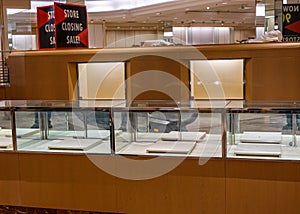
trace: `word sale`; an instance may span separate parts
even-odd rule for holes
[[[80,36],[69,36],[69,34],[66,38],[67,40],[67,44],[80,44]]]

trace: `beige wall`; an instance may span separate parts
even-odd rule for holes
[[[243,29],[241,30],[234,30],[234,41],[239,41],[247,39],[250,37],[256,37],[256,33],[255,29]]]
[[[115,63],[111,63],[82,63],[78,65],[78,70],[79,96],[84,99],[125,99],[124,73],[125,73],[124,67],[124,63]]]
[[[243,61],[241,58],[236,60],[203,60],[191,61],[191,71],[194,75],[191,75],[191,92],[195,99],[243,99]]]
[[[137,31],[121,30],[117,31],[109,30],[110,31],[106,31],[106,35],[107,47],[111,48],[124,47],[140,46],[143,41],[147,40],[154,40],[161,39],[162,37],[162,33],[158,33],[157,31]]]
[[[104,36],[103,25],[101,24],[90,24],[88,25],[89,41],[89,48],[103,48],[104,46]]]

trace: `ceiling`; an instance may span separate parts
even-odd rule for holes
[[[88,14],[88,18],[90,22],[123,23],[152,23],[169,22],[176,26],[233,26],[251,28],[255,27],[256,19],[255,10],[256,0],[167,0],[167,2],[159,3],[163,0],[84,0],[69,0],[66,2],[70,3],[85,2],[87,6]],[[30,10],[24,10],[20,12],[9,15],[9,19],[13,21],[26,21],[35,22],[36,18],[35,13],[35,7]],[[31,0],[32,5],[46,5],[53,4],[53,1],[39,0]],[[273,8],[273,0],[258,0],[266,4],[266,8]]]
[[[103,12],[99,14],[90,13],[89,15],[90,19],[102,19],[109,22],[121,22],[119,21],[151,23],[165,21],[173,22],[173,25],[188,25],[205,24],[203,25],[212,24],[243,24],[247,25],[249,24],[253,25],[255,22],[255,4],[254,0],[182,0],[180,1],[174,1],[151,6],[121,11],[116,11],[112,13],[108,12]]]

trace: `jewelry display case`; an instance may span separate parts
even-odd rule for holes
[[[227,100],[196,101],[172,103],[167,101],[136,101],[129,104],[123,100],[112,101],[21,101],[2,101],[0,108],[1,117],[0,124],[0,150],[7,151],[78,153],[147,156],[169,156],[219,158],[239,158],[285,160],[300,160],[300,151],[298,145],[300,141],[300,103],[294,102],[270,102]]]
[[[294,102],[274,102],[270,101],[266,102],[258,101],[241,102],[240,107],[231,108],[227,114],[227,157],[234,158],[277,159],[284,160],[296,160],[300,158],[300,151],[298,147],[299,142],[300,112],[300,103]]]
[[[177,103],[173,105],[167,102],[161,103],[157,101],[140,101],[125,105],[130,107],[120,107],[114,108],[113,114],[115,130],[122,130],[122,133],[115,133],[115,142],[114,146],[116,154],[127,155],[181,156],[190,157],[222,157],[222,137],[224,133],[224,111],[227,101],[193,101],[189,103]]]
[[[24,101],[23,105],[18,105],[14,106],[14,116],[16,135],[15,134],[16,144],[16,150],[20,151],[41,152],[54,152],[77,153],[111,154],[111,116],[110,112],[111,106],[111,102],[107,101],[92,102],[86,101]]]
[[[129,104],[122,100],[118,101],[37,101],[13,101],[9,107],[2,108],[10,115],[8,124],[12,124],[11,128],[3,129],[3,135],[10,143],[9,148],[16,151],[37,152],[87,153],[96,154],[141,155],[152,155],[202,157],[222,157],[222,140],[224,136],[224,111],[227,101],[196,101],[188,103],[169,103],[165,101],[141,101]]]
[[[15,148],[13,148],[14,142],[13,144],[12,130],[11,111],[11,105],[9,101],[1,101],[0,104],[0,128],[0,150],[7,151],[11,151]]]

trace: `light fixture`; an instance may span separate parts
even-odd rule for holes
[[[173,36],[173,32],[169,31],[171,32],[165,32],[163,33],[164,37],[172,37]]]
[[[211,7],[206,7],[207,10],[211,9],[209,8]]]
[[[16,14],[22,12],[23,12],[27,9],[9,9],[8,7],[7,11],[7,15],[11,15]]]
[[[259,4],[256,4],[256,16],[265,16],[265,4],[261,3],[257,3]]]

